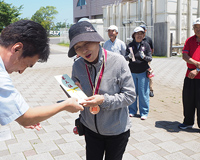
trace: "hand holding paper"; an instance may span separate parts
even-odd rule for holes
[[[73,97],[78,99],[78,103],[86,107],[90,107],[90,111],[92,114],[96,114],[98,113],[100,109],[99,106],[93,104],[97,103],[96,102],[96,97],[94,101],[94,98],[90,99],[90,96],[89,99],[87,97],[85,93],[81,90],[82,88],[79,82],[76,82],[76,85],[73,81],[67,74],[65,74],[63,75],[55,76],[56,79],[60,84],[63,90],[64,90],[68,97]],[[98,102],[99,104],[99,99]]]
[[[130,53],[129,54],[131,55],[128,55],[131,60],[132,58],[132,61],[135,61],[135,58],[132,47],[129,47]]]
[[[102,95],[94,95],[90,97],[89,97],[84,100],[87,100],[81,103],[83,106],[87,106],[94,107],[99,105],[103,103],[104,99],[104,96]]]
[[[145,55],[143,51],[140,51],[140,56],[143,60],[145,57]]]
[[[63,75],[55,76],[56,80],[58,81],[62,88],[64,90],[68,97],[73,97],[78,99],[78,103],[82,103],[81,102],[86,100],[83,99],[87,98],[87,97],[83,91],[79,88],[67,74],[65,74]]]
[[[60,103],[64,103],[64,104],[66,107],[64,109],[69,112],[74,113],[75,113],[79,111],[83,111],[84,110],[83,106],[78,103],[78,99],[76,98],[70,97],[72,98],[69,98],[65,101]]]

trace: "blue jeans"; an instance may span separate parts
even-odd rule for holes
[[[132,114],[137,114],[137,109],[138,111],[137,104],[138,98],[139,100],[139,108],[140,116],[148,116],[149,110],[149,91],[150,93],[149,84],[149,78],[146,77],[146,70],[145,72],[139,73],[132,73],[132,76],[135,84],[136,94],[136,98],[135,102],[131,105],[129,107],[129,113]]]

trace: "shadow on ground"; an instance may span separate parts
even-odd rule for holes
[[[195,128],[182,130],[183,129],[179,129],[178,126],[180,123],[181,122],[173,121],[174,122],[168,121],[156,121],[155,123],[155,127],[164,129],[169,132],[178,132],[182,131],[189,132],[193,132],[200,133],[200,129]]]

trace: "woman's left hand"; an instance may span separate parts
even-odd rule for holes
[[[82,106],[87,107],[94,107],[103,103],[104,99],[104,96],[102,95],[93,95],[93,96],[86,98],[84,102],[80,103]]]
[[[143,51],[140,52],[140,56],[143,60],[145,57],[145,55]]]

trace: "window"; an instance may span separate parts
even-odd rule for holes
[[[80,6],[86,5],[86,1],[84,0],[79,0],[77,4],[77,7]]]

